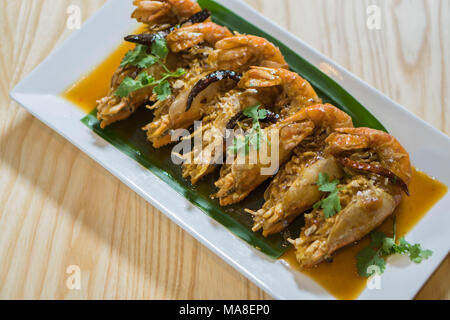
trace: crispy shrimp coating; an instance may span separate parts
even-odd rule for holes
[[[194,1],[190,0],[134,0],[133,4],[137,7],[131,16],[139,22],[147,24],[151,27],[158,25],[165,25],[163,24],[174,25],[179,23],[197,13],[201,11],[201,7]]]
[[[211,64],[216,66],[216,69],[239,70],[245,70],[252,66],[261,66],[275,68],[283,68],[287,70],[288,66],[279,48],[266,39],[260,37],[249,35],[237,35],[237,36],[226,38],[218,42],[215,47],[216,50],[210,55],[209,60]]]
[[[263,130],[263,136],[267,137],[267,143],[263,143],[263,148],[268,148],[267,157],[258,155],[256,159],[252,159],[252,154],[247,154],[236,158],[232,164],[227,164],[222,167],[220,179],[214,184],[220,189],[215,196],[219,198],[221,206],[226,206],[240,202],[244,199],[255,189],[265,181],[277,173],[279,167],[288,161],[296,147],[307,137],[313,132],[315,126],[312,120],[299,117],[284,120],[269,126]],[[278,163],[277,167],[273,168],[275,163]]]
[[[202,144],[198,145],[194,145],[194,150],[183,157],[188,161],[183,164],[183,177],[190,179],[192,184],[196,184],[199,180],[219,168],[218,164],[222,162],[226,154],[225,145],[226,133],[226,129],[230,129],[230,125],[235,117],[247,108],[258,104],[265,105],[270,103],[272,96],[261,93],[254,90],[238,90],[236,89],[229,92],[220,99],[218,103],[212,104],[207,108],[205,117],[203,118],[201,127],[194,131],[192,138],[194,139],[200,136]]]
[[[204,22],[180,28],[175,30],[167,36],[167,42],[169,49],[173,52],[177,52],[184,51],[202,43],[206,43],[212,47],[220,40],[232,36],[232,34],[228,28],[218,25],[212,22]]]
[[[387,133],[369,128],[340,128],[327,139],[328,146],[327,151],[337,157],[352,160],[354,161],[343,161],[344,165],[356,170],[374,172],[393,180],[403,188],[410,183],[412,172],[409,155],[401,144],[392,136]],[[351,159],[351,155],[356,151],[364,150],[364,148],[378,155],[378,161],[371,163],[360,169],[356,166],[355,161],[360,159]],[[389,175],[386,171],[390,171],[393,175]]]
[[[210,107],[213,100],[216,104],[219,99],[236,85],[236,80],[223,77],[217,77],[216,81],[211,81],[200,91],[192,95],[193,90],[212,73],[219,71],[232,73],[246,72],[251,65],[276,65],[288,67],[279,49],[265,39],[252,36],[232,36],[220,27],[212,27],[210,22],[204,27],[188,26],[172,33],[168,38],[169,44],[174,50],[183,49],[185,44],[194,45],[200,42],[210,41],[215,43],[216,50],[209,53],[207,60],[207,72],[192,77],[182,84],[183,88],[173,99],[170,106],[164,103],[163,111],[159,113],[153,122],[146,127],[148,131],[148,137],[155,147],[161,147],[172,142],[168,133],[172,130],[191,127],[195,121],[205,116],[206,108]],[[237,60],[246,61],[232,65],[218,63],[226,53],[226,49],[216,49],[223,47],[224,43],[231,42],[233,38],[245,39],[246,49],[234,52],[236,58],[238,54],[245,56]],[[180,40],[180,43],[175,42],[171,46],[170,41]],[[239,86],[243,89],[252,89]],[[183,78],[188,79],[188,74]],[[226,38],[219,40],[221,38],[226,36]]]
[[[316,265],[329,257],[340,248],[359,240],[381,224],[387,217],[391,215],[402,199],[402,190],[405,191],[403,184],[407,187],[411,178],[411,166],[408,154],[395,138],[384,132],[367,128],[340,128],[326,139],[326,152],[334,156],[348,176],[339,186],[339,198],[341,205],[341,210],[326,220],[323,210],[319,208],[314,209],[310,214],[305,215],[305,225],[299,238],[290,242],[296,247],[296,255],[301,267],[308,268]],[[348,158],[349,162],[341,161]],[[396,178],[392,179],[393,174]]]
[[[253,67],[244,74],[239,85],[241,88],[262,89],[277,88],[280,90],[277,94],[277,100],[276,104],[277,110],[282,116],[286,117],[296,113],[298,111],[305,106],[321,103],[321,100],[309,82],[296,73],[285,69],[279,68]]]
[[[263,230],[263,235],[267,236],[281,231],[291,223],[295,218],[309,209],[322,197],[323,193],[318,190],[316,183],[320,173],[327,173],[331,180],[343,177],[343,171],[334,157],[324,153],[325,145],[324,139],[337,128],[353,127],[352,118],[344,112],[329,104],[306,107],[287,121],[299,121],[307,119],[313,121],[315,127],[313,132],[296,149],[291,159],[276,176],[265,193],[265,202],[262,208],[257,211],[246,210],[254,215],[254,224],[253,231]]]

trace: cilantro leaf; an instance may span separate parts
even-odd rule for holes
[[[259,122],[257,122],[253,127],[248,136],[248,139],[249,145],[253,146],[253,148],[257,151],[259,151],[261,146],[261,141],[266,141],[270,146],[270,143],[265,133],[261,128],[259,124]]]
[[[327,183],[328,183],[329,179],[329,177],[327,173],[319,173],[319,175],[317,185],[321,186]]]
[[[153,65],[157,62],[157,58],[155,56],[151,55],[146,55],[146,56],[141,58],[134,62],[134,66],[138,67],[143,69],[148,68]]]
[[[385,237],[383,240],[381,248],[383,253],[387,255],[395,253],[400,253],[402,252],[396,251],[396,246],[394,238]]]
[[[333,216],[342,210],[339,195],[339,189],[337,186],[339,183],[338,179],[330,183],[328,174],[324,173],[320,173],[317,184],[319,186],[319,190],[323,192],[328,192],[329,195],[315,204],[314,207],[316,209],[322,208],[325,218],[327,219]]]
[[[396,244],[396,247],[399,252],[408,254],[410,260],[415,263],[420,263],[424,260],[428,259],[432,254],[433,252],[430,250],[424,250],[422,249],[420,244],[416,244],[412,245],[413,244],[408,243],[404,237],[402,237],[399,242],[399,243],[398,247]]]
[[[169,52],[165,38],[159,38],[154,41],[150,49],[151,53],[150,55],[149,51],[149,47],[141,44],[137,44],[134,50],[131,50],[127,52],[120,65],[122,67],[129,65],[144,69],[149,67],[153,65],[158,62],[168,71],[166,67],[162,64],[162,60],[166,58]]]
[[[318,182],[319,190],[323,192],[334,192],[337,190],[337,186],[339,183],[338,179],[332,182],[329,181],[329,177],[327,173],[319,173],[319,178]]]
[[[376,231],[375,231],[370,234],[371,240],[371,242],[370,247],[377,250],[378,249],[383,246],[383,243],[387,237],[385,233]]]
[[[252,130],[248,136],[247,137],[250,146],[251,144],[254,148],[254,149],[258,151],[260,147],[260,138],[259,133],[253,130]]]
[[[187,73],[185,69],[181,68],[179,68],[174,72],[170,73],[170,76],[173,77],[180,77],[186,74]]]
[[[432,254],[432,250],[422,250],[420,244],[410,245],[403,236],[400,240],[398,244],[396,244],[395,237],[396,224],[394,220],[394,237],[388,237],[384,232],[371,232],[371,242],[369,246],[363,249],[356,255],[358,274],[363,277],[368,277],[374,274],[372,272],[368,272],[368,268],[373,265],[382,273],[385,269],[385,262],[383,258],[384,257],[395,254],[406,254],[413,263],[420,263],[424,260],[428,259]]]
[[[267,117],[268,113],[269,112],[265,109],[263,109],[259,110],[259,109],[261,105],[260,104],[256,104],[256,105],[245,109],[243,112],[244,115],[252,119],[254,124],[259,122],[259,120],[263,120]]]
[[[144,54],[148,48],[146,46],[142,45],[136,45],[135,49],[133,50],[128,51],[121,62],[120,66],[123,67],[125,67],[127,65],[134,65],[135,61],[139,60],[138,58]]]
[[[369,277],[374,275],[378,270],[380,274],[383,273],[386,267],[386,263],[384,259],[380,257],[377,251],[369,247],[367,247],[358,252],[356,256],[358,274],[362,277]]]
[[[137,44],[134,50],[130,50],[125,56],[122,61],[120,65],[122,67],[129,65],[134,66],[140,68],[147,68],[159,61],[159,58],[153,55],[147,53],[148,49],[148,46]]]
[[[328,196],[317,203],[314,206],[315,209],[322,208],[324,213],[325,218],[328,219],[338,213],[342,209],[340,203],[339,192],[337,191],[329,194]]]
[[[147,46],[138,44],[135,49],[128,52],[123,59],[121,63],[121,68],[129,65],[144,69],[148,68],[156,63],[160,64],[165,71],[162,78],[157,81],[146,72],[142,72],[135,80],[129,77],[126,77],[119,86],[115,94],[122,98],[126,97],[133,92],[148,86],[154,85],[153,93],[156,95],[159,101],[165,101],[172,93],[169,82],[166,80],[169,78],[176,78],[186,74],[185,70],[179,67],[176,71],[172,72],[166,67],[162,61],[167,57],[169,50],[165,39],[161,37],[154,41],[151,47],[151,54],[147,52],[150,50]]]
[[[122,82],[114,94],[122,98],[126,97],[132,92],[138,90],[141,86],[140,82],[136,81],[129,77],[126,77]]]
[[[269,112],[267,111],[269,110],[264,109],[260,109],[258,112],[258,116],[259,120],[263,120],[267,118]]]
[[[248,133],[245,137],[239,138],[235,138],[232,146],[228,150],[234,151],[234,154],[243,153],[244,155],[248,154],[250,150],[251,145],[255,150],[259,151],[261,146],[261,141],[263,140],[270,144],[270,143],[265,133],[262,129],[259,120],[264,120],[267,116],[269,112],[265,109],[259,109],[261,105],[257,103],[257,105],[247,108],[243,112],[244,115],[252,119],[253,123],[252,129]]]
[[[249,153],[249,138],[248,136],[244,136],[240,135],[242,136],[234,137],[233,144],[227,149],[230,151],[234,154],[239,154],[243,156]]]
[[[250,107],[249,107],[243,110],[243,114],[248,117],[254,119],[256,118],[257,119],[258,114],[258,110],[260,106],[259,104],[254,105],[256,106]]]
[[[161,37],[162,38],[157,38],[153,43],[151,49],[152,54],[159,58],[159,59],[164,60],[167,56],[169,52],[166,41],[165,39]]]
[[[122,82],[118,88],[116,92],[116,95],[122,98],[126,97],[131,93],[135,91],[139,90],[149,85],[152,85],[155,81],[154,77],[150,76],[147,72],[142,72],[137,76],[136,80],[135,80],[130,77],[126,77]]]
[[[115,94],[121,97],[125,97],[129,95],[129,94],[133,92],[141,89],[147,86],[155,84],[155,80],[153,76],[151,76],[146,72],[142,72],[137,76],[135,80],[129,77],[127,77],[124,79]]]
[[[131,77],[126,77],[122,82],[118,88],[115,94],[122,98],[126,97],[133,92],[141,89],[145,87],[154,85],[153,93],[156,94],[159,101],[163,101],[167,99],[172,93],[170,86],[170,84],[167,80],[168,78],[177,77],[184,75],[187,72],[183,69],[179,68],[174,72],[165,73],[161,79],[156,81],[153,76],[151,76],[145,71],[141,73],[137,76],[135,81]]]
[[[171,89],[170,84],[167,80],[165,80],[161,82],[156,86],[154,87],[153,92],[153,93],[157,95],[157,98],[159,101],[163,101],[167,99],[172,93]]]

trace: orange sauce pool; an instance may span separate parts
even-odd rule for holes
[[[104,97],[108,93],[110,86],[110,82],[114,73],[119,66],[124,56],[128,51],[133,49],[135,45],[128,42],[123,42],[118,48],[99,65],[87,75],[82,78],[67,89],[62,95],[66,99],[83,109],[87,113],[91,112],[96,106],[96,101]],[[145,30],[145,26],[140,26],[134,33],[140,33]]]
[[[339,299],[356,299],[366,287],[367,279],[358,276],[356,266],[356,255],[358,251],[367,246],[370,242],[369,237],[366,237],[357,244],[349,246],[340,250],[335,256],[332,263],[323,262],[318,267],[305,271],[300,271],[306,274],[317,282],[331,294]],[[415,226],[436,203],[447,193],[448,189],[444,184],[422,172],[414,168],[410,188],[410,197],[404,196],[402,201],[395,212],[397,227],[397,238],[404,236]],[[282,258],[294,269],[299,270],[298,264],[295,258],[295,252],[292,248]],[[391,237],[393,226],[393,218],[389,218],[379,229]]]
[[[315,280],[334,296],[339,299],[356,299],[365,288],[367,280],[357,275],[355,255],[361,249],[369,244],[369,239],[367,236],[357,244],[342,249],[335,255],[333,263],[321,263],[318,267],[304,272]],[[428,211],[435,204],[445,195],[448,189],[445,185],[422,172],[414,169],[410,189],[411,197],[404,197],[395,213],[397,220],[397,237],[403,236],[413,228]],[[110,56],[89,74],[81,79],[65,91],[62,96],[89,113],[96,107],[96,101],[108,94],[111,78],[127,51],[134,48],[134,44],[124,43],[110,55]],[[294,250],[289,250],[282,258],[294,269],[299,270]],[[388,234],[392,233],[392,217],[379,228]],[[135,33],[139,33],[144,30],[141,26]]]

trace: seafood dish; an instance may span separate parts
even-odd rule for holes
[[[298,230],[299,235],[288,238],[301,268],[308,269],[330,260],[337,251],[360,240],[373,231],[392,215],[404,196],[408,196],[412,173],[409,155],[396,138],[385,132],[370,128],[355,127],[351,116],[337,107],[323,101],[309,82],[289,67],[280,49],[265,38],[233,31],[212,21],[210,12],[191,0],[135,0],[133,18],[145,25],[145,32],[125,37],[125,41],[136,44],[135,48],[127,53],[112,78],[108,94],[97,101],[97,117],[103,129],[118,121],[125,121],[140,108],[153,113],[153,119],[143,127],[150,148],[158,149],[172,144],[185,143],[191,149],[171,152],[181,160],[182,175],[194,188],[201,180],[216,174],[218,178],[213,185],[217,192],[209,195],[225,207],[244,202],[257,189],[267,184],[262,206],[256,209],[247,208],[240,213],[251,217],[253,224],[252,231],[267,237],[284,232],[296,219],[303,219],[304,223]]]

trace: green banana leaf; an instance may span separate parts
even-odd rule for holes
[[[142,108],[127,120],[119,122],[102,129],[94,111],[81,120],[87,126],[97,134],[149,170],[200,209],[225,227],[234,234],[270,257],[274,259],[279,258],[289,247],[286,239],[298,236],[300,229],[304,222],[301,217],[282,233],[265,238],[259,233],[251,232],[252,216],[243,212],[244,208],[257,210],[263,205],[263,194],[269,182],[265,183],[256,190],[242,203],[226,208],[220,207],[218,201],[209,197],[216,192],[214,184],[218,177],[218,171],[203,180],[195,187],[181,177],[181,167],[173,164],[171,160],[171,146],[155,150],[146,139],[146,134],[140,129],[152,120],[153,116],[152,111]],[[262,36],[279,46],[292,70],[297,72],[311,83],[323,100],[337,106],[351,115],[356,126],[365,126],[381,130],[385,130],[378,120],[347,92],[335,82],[285,45],[214,1],[210,0],[199,0],[200,5],[211,10],[213,20],[237,32]]]

